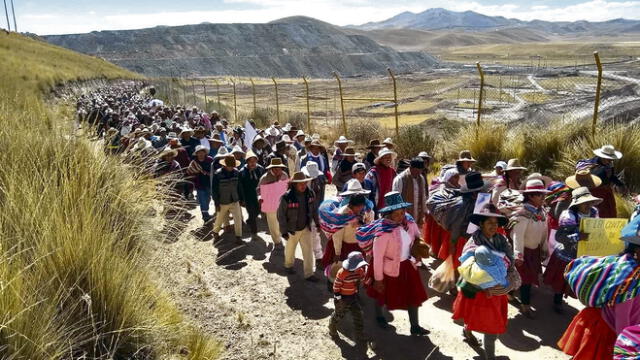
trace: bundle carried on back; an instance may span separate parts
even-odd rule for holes
[[[462,196],[457,191],[443,187],[441,187],[431,193],[427,201],[426,207],[431,215],[439,225],[448,230],[446,224],[450,224],[452,221],[448,221],[455,209],[459,208],[463,202]]]
[[[624,302],[633,298],[640,293],[640,267],[636,261],[631,255],[626,254],[621,256],[609,256],[603,257],[583,256],[572,261],[567,265],[564,275],[567,282],[580,301],[590,307],[597,307],[610,306]]]

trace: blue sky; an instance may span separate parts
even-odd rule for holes
[[[538,19],[554,21],[571,21],[580,20],[601,21],[621,17],[640,20],[640,0],[548,0],[532,1],[514,0],[510,1],[496,0],[433,0],[429,1],[409,0],[378,1],[358,0],[210,0],[115,0],[111,1],[87,0],[66,1],[60,0],[14,0],[18,25],[18,30],[42,34],[82,33],[97,30],[131,29],[165,25],[177,25],[207,22],[266,22],[288,16],[300,15],[311,16],[338,25],[358,24],[383,20],[403,11],[419,12],[428,8],[441,7],[456,11],[472,10],[488,15],[499,15],[527,20]],[[6,22],[3,15],[0,20],[0,26],[6,28]]]

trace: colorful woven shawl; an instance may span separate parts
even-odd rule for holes
[[[614,347],[613,360],[636,360],[640,358],[640,325],[634,325],[625,328],[617,337]]]
[[[358,215],[349,213],[347,214],[338,213],[340,208],[348,204],[349,198],[345,197],[343,198],[325,200],[321,203],[318,210],[319,215],[320,227],[327,235],[329,237],[346,226],[349,222],[358,217]],[[367,199],[363,214],[373,209],[373,202]]]
[[[590,307],[597,307],[610,306],[627,301],[637,296],[640,291],[640,267],[634,258],[626,254],[621,256],[609,256],[603,257],[583,256],[572,261],[567,265],[564,275],[566,281],[582,303]]]
[[[359,227],[356,233],[356,238],[358,241],[360,246],[367,255],[371,254],[374,239],[386,233],[390,233],[397,227],[401,225],[405,226],[410,223],[415,223],[414,218],[409,214],[405,212],[405,220],[401,223],[397,223],[385,218],[381,218],[363,226]]]

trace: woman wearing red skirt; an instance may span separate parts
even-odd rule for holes
[[[480,227],[466,243],[462,253],[473,251],[480,246],[485,246],[494,251],[503,253],[509,258],[511,265],[507,271],[508,287],[497,286],[484,290],[477,288],[472,291],[468,291],[468,286],[472,286],[461,281],[458,285],[463,285],[458,293],[453,305],[453,319],[464,321],[463,337],[465,341],[475,347],[481,346],[480,341],[473,335],[473,331],[484,333],[484,348],[487,359],[495,359],[495,342],[498,335],[506,332],[508,303],[507,293],[519,286],[520,279],[518,273],[513,265],[513,250],[507,238],[497,232],[499,226],[506,226],[507,218],[496,212],[495,207],[491,205],[484,211],[472,214],[470,221]]]
[[[542,263],[548,256],[547,240],[548,236],[548,225],[546,212],[543,207],[545,196],[548,192],[542,180],[534,179],[526,182],[526,189],[522,191],[524,198],[524,204],[519,210],[515,211],[512,217],[513,226],[510,233],[513,242],[515,262],[522,281],[520,292],[521,312],[528,318],[532,319],[536,316],[530,306],[531,288],[539,285],[539,277],[542,272]]]
[[[383,328],[389,327],[387,321],[383,316],[381,307],[386,306],[388,310],[396,310],[400,309],[408,311],[412,335],[425,335],[429,332],[418,324],[418,308],[428,297],[411,253],[413,242],[421,236],[419,229],[412,217],[404,212],[411,204],[404,201],[399,192],[389,192],[384,197],[385,206],[378,211],[383,217],[358,229],[357,238],[362,243],[373,242],[372,257],[368,275],[373,278],[373,282],[367,289],[367,294],[376,300],[376,321]]]

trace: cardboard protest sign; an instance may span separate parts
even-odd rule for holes
[[[288,185],[288,180],[282,180],[277,182],[269,184],[264,185],[260,185],[260,192],[262,200],[263,200],[261,208],[262,212],[276,212],[278,208],[280,201],[281,196],[286,192]]]
[[[619,254],[624,248],[624,242],[620,240],[620,234],[622,229],[627,223],[627,219],[608,218],[604,219],[596,218],[582,218],[580,225],[580,231],[588,234],[588,239],[585,241],[579,241],[578,246],[577,257],[586,255],[593,256],[605,256]]]

